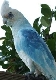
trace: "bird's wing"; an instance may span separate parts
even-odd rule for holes
[[[45,53],[47,57],[48,55],[48,57],[51,61],[55,59],[54,58],[51,53],[47,46],[43,40],[36,31],[27,29],[24,30],[24,28],[21,32],[23,37],[24,37],[25,42],[22,43],[26,44],[28,44],[23,47],[29,48],[30,52],[32,52],[33,50],[33,52],[38,50],[39,51],[41,51],[39,54],[38,53],[37,51],[37,56],[38,55],[41,55],[42,55],[42,51],[43,53],[43,56]],[[29,53],[27,53],[30,55],[33,55]],[[27,51],[27,50],[26,49],[26,51]],[[35,53],[34,54],[35,56]]]
[[[49,73],[49,74],[54,72],[55,75],[56,73],[55,74],[56,70],[54,69],[56,69],[54,65],[54,59],[46,44],[45,43],[39,35],[35,30],[30,30],[32,29],[28,30],[30,29],[22,29],[18,34],[20,41],[19,46],[20,44],[20,47],[25,53],[26,54],[37,64],[46,72]],[[19,33],[20,33],[20,34],[19,35]]]

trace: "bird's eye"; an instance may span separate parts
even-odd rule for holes
[[[9,11],[8,16],[9,18],[13,18],[14,16],[11,11],[10,13]]]

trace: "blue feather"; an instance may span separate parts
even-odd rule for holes
[[[17,42],[16,47],[16,48],[18,51],[19,52],[21,50],[23,50],[25,53],[26,54],[37,64],[38,64],[40,68],[44,71],[46,71],[47,75],[49,75],[49,74],[53,75],[53,74],[56,75],[56,67],[54,65],[54,58],[51,53],[48,47],[45,43],[44,41],[35,30],[36,29],[31,28],[33,29],[29,28],[31,29],[22,29],[18,31],[18,33],[17,37],[18,37],[16,41]],[[18,43],[18,41],[19,41],[19,42]],[[53,73],[53,71],[54,71],[54,72]],[[52,74],[51,74],[51,73],[52,73]]]

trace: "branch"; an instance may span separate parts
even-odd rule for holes
[[[40,76],[36,77],[33,75],[26,76],[21,74],[16,73],[12,73],[0,71],[0,80],[48,80],[42,75],[38,75]]]

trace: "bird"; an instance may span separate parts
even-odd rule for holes
[[[17,53],[18,53],[19,56],[28,68],[29,68],[30,72],[31,73],[35,73],[36,75],[43,74],[50,80],[56,80],[56,63],[54,58],[51,52],[46,43],[38,33],[31,25],[29,22],[20,11],[17,10],[12,8],[9,6],[9,2],[6,0],[4,0],[4,1],[1,7],[1,15],[3,19],[3,24],[5,24],[11,28],[14,41],[14,45]]]

